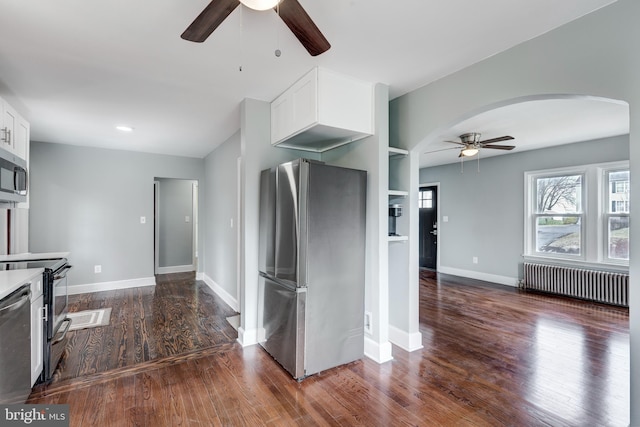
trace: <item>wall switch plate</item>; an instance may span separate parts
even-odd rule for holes
[[[442,222],[447,222],[449,221],[449,217],[447,216],[443,216],[442,220],[444,221]]]
[[[478,264],[478,257],[475,257],[475,255],[472,259],[473,264]]]
[[[95,265],[94,268],[94,273],[101,273],[101,265]]]
[[[141,224],[145,224],[146,222],[146,218],[145,216],[141,216],[140,218],[140,222]]]
[[[189,223],[190,222],[190,218],[189,216],[185,216],[185,223]]]
[[[365,318],[364,329],[365,333],[373,334],[372,333],[372,313],[368,311],[365,311]]]

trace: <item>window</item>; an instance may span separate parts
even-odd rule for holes
[[[421,190],[419,193],[419,208],[426,208],[430,209],[433,208],[433,191],[431,190]]]
[[[629,246],[629,191],[630,179],[628,162],[610,163],[525,173],[526,183],[526,195],[525,256],[542,257],[581,264],[628,264]]]
[[[607,258],[613,260],[624,260],[628,261],[629,257],[629,183],[630,181],[629,170],[606,170],[605,175],[608,184],[607,186],[610,190],[607,195],[607,204],[610,208],[604,215],[605,221],[605,225],[604,229],[606,234]]]

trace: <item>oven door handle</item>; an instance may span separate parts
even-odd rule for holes
[[[67,324],[65,329],[62,334],[63,335],[52,342],[52,345],[64,340],[65,337],[70,328],[72,321],[70,318],[67,317],[66,316],[62,322],[64,323],[65,321]]]
[[[54,275],[54,280],[59,280],[67,276],[66,275],[61,273],[66,273],[66,270],[68,270],[72,268],[72,265],[67,264],[60,270],[60,274],[55,276]]]

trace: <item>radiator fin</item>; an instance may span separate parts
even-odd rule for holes
[[[524,263],[524,288],[544,292],[567,296],[609,304],[628,307],[629,277],[627,273],[609,272],[596,270],[575,268],[534,263]]]

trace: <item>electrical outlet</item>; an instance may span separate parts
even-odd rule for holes
[[[478,257],[474,256],[472,259],[473,264],[478,264]]]
[[[94,273],[101,273],[102,269],[101,271],[101,265],[95,265],[94,268]]]
[[[367,311],[365,311],[365,316],[364,331],[367,333],[371,334],[372,332],[372,313]]]

